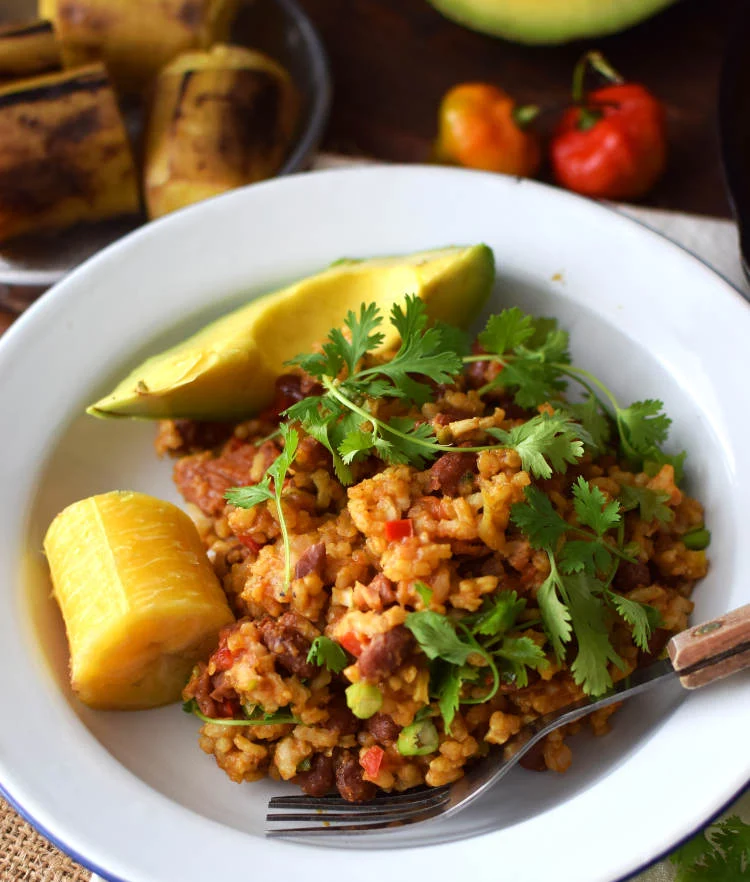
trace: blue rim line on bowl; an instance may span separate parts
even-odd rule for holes
[[[77,863],[99,876],[107,882],[128,882],[128,880],[114,876],[93,863],[48,831],[43,825],[37,822],[6,790],[0,783],[0,794],[11,807],[15,810],[17,814],[56,847]]]

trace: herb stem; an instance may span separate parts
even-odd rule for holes
[[[484,445],[458,448],[454,445],[447,445],[417,437],[401,431],[375,416],[356,404],[339,390],[333,380],[328,377],[322,377],[322,383],[332,397],[340,403],[372,424],[377,431],[383,432],[394,435],[410,443],[415,444],[433,452],[453,452],[458,450],[462,452],[477,453],[489,450],[507,447],[507,445]]]
[[[274,481],[274,492],[279,525],[281,530],[284,552],[284,593],[288,590],[291,583],[291,555],[290,542],[286,520],[283,512],[281,499],[283,487],[283,482],[278,481]]]

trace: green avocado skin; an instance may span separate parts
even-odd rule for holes
[[[532,45],[555,45],[575,40],[603,36],[627,29],[650,17],[677,0],[428,0],[434,7],[448,18],[473,30],[503,38],[509,41]]]
[[[325,338],[330,328],[341,326],[348,310],[357,311],[362,302],[377,302],[383,316],[384,347],[398,343],[398,333],[387,320],[393,305],[410,293],[417,293],[425,302],[429,318],[468,328],[486,303],[496,278],[493,251],[483,244],[470,246],[456,246],[394,257],[340,260],[317,274],[257,298],[208,325],[170,349],[154,354],[135,368],[112,391],[86,409],[88,414],[101,418],[235,420],[253,416],[272,403],[277,375],[284,373],[287,361]]]

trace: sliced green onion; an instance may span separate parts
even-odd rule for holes
[[[345,692],[347,704],[350,709],[355,716],[360,719],[367,719],[373,716],[380,708],[383,702],[383,696],[377,686],[363,682],[358,682],[348,686]]]
[[[397,742],[397,749],[403,756],[422,755],[432,753],[437,750],[439,743],[439,736],[435,726],[430,719],[413,723],[402,729]]]
[[[690,550],[703,550],[708,547],[711,539],[711,535],[710,531],[704,528],[700,528],[689,531],[682,538],[683,544]]]

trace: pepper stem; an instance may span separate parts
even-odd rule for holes
[[[583,55],[574,68],[572,84],[572,96],[574,104],[582,104],[584,100],[584,87],[586,75],[590,67],[606,80],[615,83],[621,83],[625,80],[619,73],[606,59],[600,51],[592,50]]]

